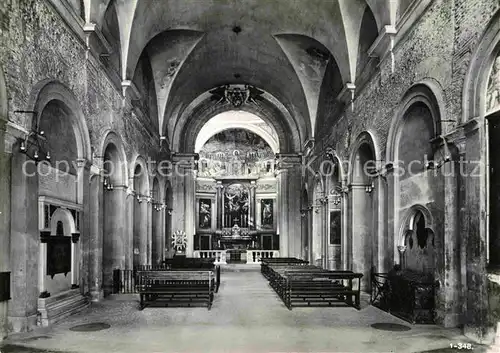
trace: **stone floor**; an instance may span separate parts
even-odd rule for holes
[[[87,310],[49,328],[41,328],[29,333],[10,336],[0,347],[1,353],[70,352],[228,352],[235,353],[304,352],[456,352],[448,347],[452,344],[469,342],[456,330],[443,329],[435,326],[411,325],[368,305],[368,298],[364,297],[362,309],[358,311],[350,307],[332,308],[294,308],[291,312],[286,308],[256,268],[251,271],[233,266],[222,270],[222,283],[211,310],[204,308],[149,308],[139,311],[137,300],[129,296],[120,296],[94,304]],[[74,332],[69,328],[86,323],[105,323],[110,325],[109,329],[93,332]],[[370,326],[375,323],[395,323],[412,327],[407,331],[391,332],[374,329]],[[486,351],[484,347],[476,346],[474,352]]]

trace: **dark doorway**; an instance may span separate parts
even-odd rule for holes
[[[489,211],[490,215],[489,222],[489,265],[495,267],[500,266],[500,157],[497,152],[500,147],[500,114],[495,114],[489,117],[489,174],[490,180]]]

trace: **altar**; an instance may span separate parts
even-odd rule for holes
[[[200,256],[213,256],[223,258],[229,262],[255,262],[263,256],[275,256],[279,248],[279,235],[277,231],[277,211],[276,207],[277,187],[274,171],[275,155],[272,150],[259,136],[245,132],[228,130],[224,135],[217,134],[208,141],[199,153],[200,159],[196,182],[196,231],[194,239],[194,252]]]

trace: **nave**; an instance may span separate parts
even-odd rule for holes
[[[25,352],[19,346],[62,352],[233,352],[241,353],[284,352],[417,352],[431,351],[448,347],[451,342],[470,342],[455,329],[447,329],[432,325],[411,325],[368,304],[369,300],[367,296],[362,297],[360,312],[351,307],[325,308],[295,308],[288,310],[269,285],[257,266],[227,265],[222,268],[221,285],[210,311],[205,308],[147,308],[142,311],[137,311],[138,299],[132,296],[113,296],[48,328],[38,328],[33,332],[13,335],[5,342],[1,352]],[[105,323],[111,326],[107,329],[95,332],[73,332],[70,328],[87,323]],[[410,327],[408,331],[393,332],[378,330],[370,326],[376,323],[392,323]],[[481,346],[475,345],[474,352],[481,352]]]

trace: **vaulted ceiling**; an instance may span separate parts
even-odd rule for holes
[[[120,74],[123,81],[133,80],[142,61],[147,60],[150,65],[156,102],[154,114],[160,135],[165,135],[171,142],[182,120],[182,116],[194,111],[193,105],[200,105],[209,98],[208,91],[223,84],[250,84],[264,91],[269,102],[279,102],[279,109],[294,121],[283,122],[293,132],[300,134],[302,142],[314,137],[321,97],[338,95],[346,84],[356,82],[357,66],[361,56],[367,56],[365,38],[372,42],[378,33],[364,34],[363,30],[380,32],[384,26],[393,24],[399,1],[393,0],[153,0],[85,0],[85,15],[87,23],[95,23],[100,28],[104,27],[111,37],[115,37]],[[340,87],[332,92],[321,92],[322,87]],[[327,80],[337,83],[324,85],[325,74],[334,75]],[[364,24],[367,17],[372,23]]]

